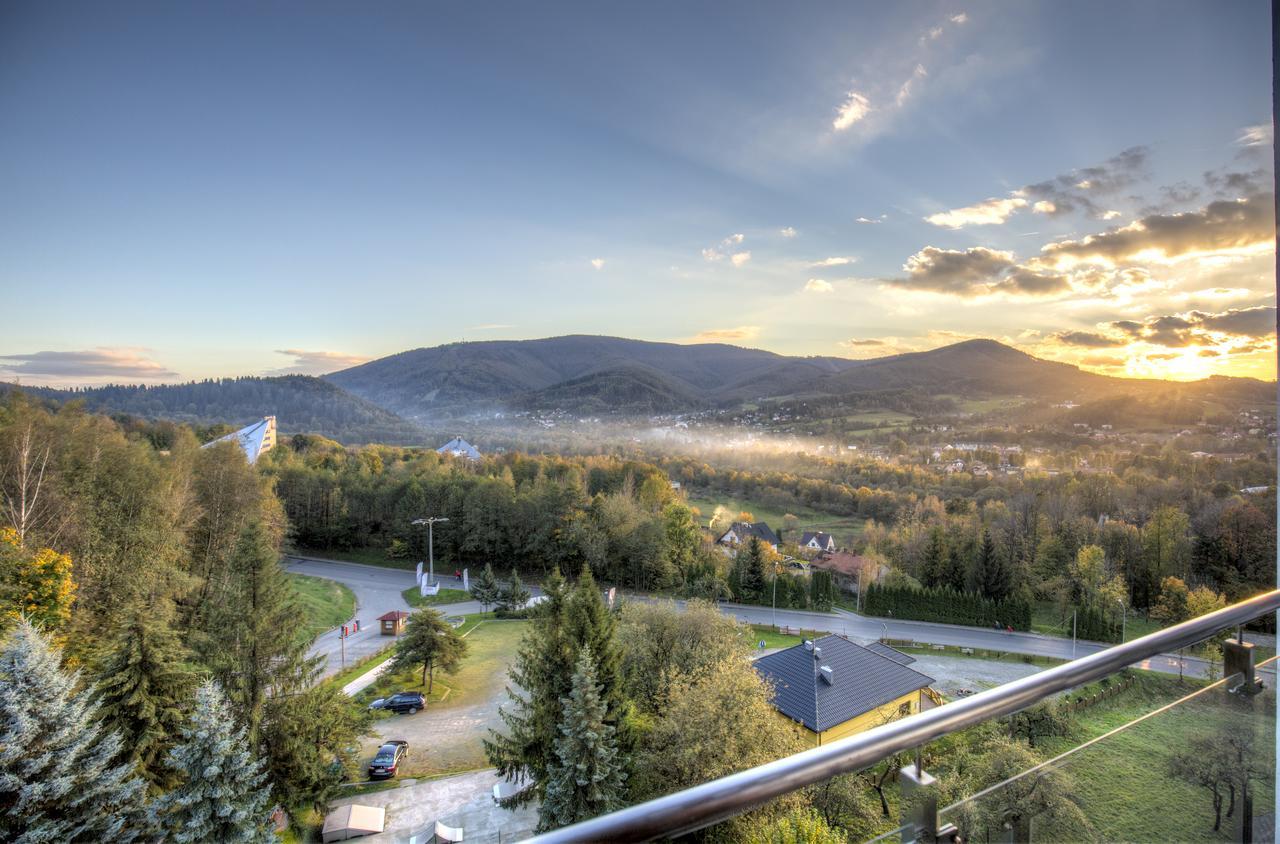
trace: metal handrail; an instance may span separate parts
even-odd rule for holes
[[[942,736],[1023,709],[1051,695],[1105,677],[1139,661],[1198,642],[1280,608],[1280,590],[1273,590],[1229,607],[948,704],[834,742],[640,804],[532,838],[534,844],[561,844],[565,842],[629,842],[681,835],[720,822],[780,796],[845,773],[861,770],[890,756],[923,745]]]

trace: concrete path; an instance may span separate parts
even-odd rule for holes
[[[537,823],[537,803],[513,810],[500,809],[493,800],[492,789],[499,780],[495,770],[491,769],[423,782],[379,792],[333,800],[332,807],[354,804],[384,808],[386,813],[384,833],[358,839],[369,844],[406,844],[412,839],[415,844],[422,844],[431,840],[436,820],[454,827],[462,827],[467,842],[512,842],[530,837]]]

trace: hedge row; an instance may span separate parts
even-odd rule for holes
[[[1017,630],[1029,630],[1031,625],[1031,609],[1028,602],[1012,598],[994,602],[974,592],[958,592],[948,587],[921,588],[885,586],[872,583],[867,591],[864,608],[867,615],[904,619],[987,627],[1010,626]]]

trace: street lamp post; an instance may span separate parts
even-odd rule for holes
[[[411,524],[416,526],[427,525],[429,532],[429,572],[428,585],[435,585],[433,569],[433,525],[437,522],[446,522],[450,520],[446,517],[433,517],[415,519]]]

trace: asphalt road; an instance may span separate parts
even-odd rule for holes
[[[1104,650],[1108,645],[1036,634],[914,621],[872,618],[841,610],[829,614],[725,603],[720,605],[721,611],[747,623],[785,626],[847,635],[854,639],[869,640],[884,638],[1050,657],[1068,660]],[[346,639],[346,660],[350,662],[381,650],[390,640],[380,634],[376,617],[393,609],[410,609],[400,593],[415,584],[414,572],[315,558],[289,557],[287,567],[289,571],[332,579],[347,585],[356,595],[361,631]],[[1167,654],[1135,664],[1140,667],[1177,675],[1182,670],[1188,676],[1203,676],[1209,665],[1196,657]],[[322,676],[332,675],[341,667],[340,641],[336,629],[319,636],[312,647],[312,653],[324,654],[329,662]],[[438,607],[447,614],[464,614],[482,611],[478,602],[464,602]],[[452,576],[436,576],[446,586],[461,588],[461,583]]]
[[[378,617],[393,610],[411,611],[401,592],[415,585],[415,572],[311,557],[286,556],[285,568],[288,572],[320,577],[340,582],[352,590],[356,598],[355,620],[360,621],[360,631],[347,636],[344,644],[340,636],[340,627],[327,631],[315,639],[309,653],[323,656],[327,662],[320,677],[332,676],[344,667],[380,651],[393,642],[393,638],[381,635]],[[461,615],[481,612],[483,608],[479,602],[466,601],[435,607],[447,615]],[[461,579],[437,573],[437,579],[444,587],[462,589]],[[530,586],[531,595],[541,595],[540,590]]]

